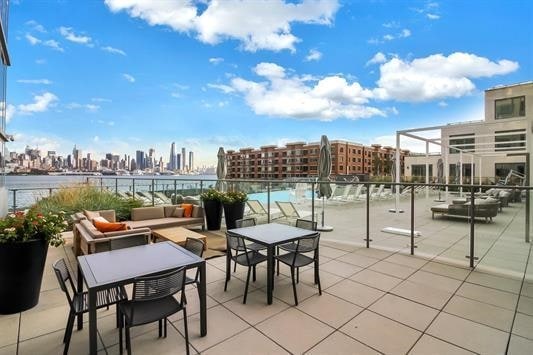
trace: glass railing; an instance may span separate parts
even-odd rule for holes
[[[322,240],[352,244],[360,247],[375,248],[473,267],[483,270],[519,275],[524,273],[530,250],[531,218],[530,202],[533,188],[520,186],[464,185],[446,185],[415,183],[367,182],[356,183],[348,182],[330,183],[332,194],[330,198],[319,199],[316,192],[320,183],[314,180],[283,181],[277,180],[225,180],[225,189],[246,192],[249,200],[245,209],[245,216],[256,218],[257,223],[284,223],[294,225],[298,218],[316,221],[322,234]],[[90,177],[84,182],[122,196],[141,200],[146,206],[178,203],[185,200],[199,201],[201,192],[217,183],[215,179],[177,179],[170,177],[147,178],[143,177]],[[25,209],[39,199],[53,194],[57,187],[36,188],[9,189],[9,209],[14,210]]]

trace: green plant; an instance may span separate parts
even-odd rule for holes
[[[247,194],[243,192],[234,191],[230,191],[223,194],[222,195],[222,202],[225,204],[229,204],[242,203],[247,201],[248,199]]]
[[[23,242],[36,239],[40,239],[45,240],[48,244],[56,247],[64,244],[64,240],[61,235],[68,225],[64,217],[65,213],[61,211],[56,214],[52,213],[41,214],[30,211],[29,213],[19,212],[9,215],[5,218],[0,220],[0,243],[10,243]]]
[[[204,201],[222,201],[223,196],[224,194],[216,189],[210,188],[202,193],[200,196],[203,202]]]
[[[130,219],[131,211],[132,208],[140,207],[144,204],[139,200],[117,196],[114,192],[106,190],[102,190],[98,187],[90,185],[74,185],[76,186],[63,187],[50,196],[43,198],[33,205],[30,210],[36,213],[52,213],[56,214],[60,211],[64,211],[68,215],[85,210],[98,210],[113,209],[116,213],[117,220],[121,221]]]

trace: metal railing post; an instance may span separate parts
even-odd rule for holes
[[[270,223],[270,198],[271,186],[269,181],[267,184],[267,223]]]
[[[49,188],[49,196],[53,195],[52,194],[53,188]]]
[[[118,178],[115,178],[115,193],[118,197]]]
[[[13,213],[17,212],[16,211],[17,206],[16,203],[16,199],[17,191],[15,188],[13,191]]]
[[[366,248],[369,248],[371,239],[370,238],[370,226],[369,228],[370,220],[370,192],[367,184],[366,189],[366,194],[365,192],[366,198],[365,204],[366,212],[366,240],[365,238],[366,244]]]
[[[100,188],[102,192],[103,190],[103,178],[100,178]]]
[[[315,183],[316,182],[312,181],[312,207],[312,224],[314,224],[315,220]]]
[[[152,179],[151,192],[152,206],[156,205],[155,204],[155,179]]]
[[[415,190],[414,186],[412,186],[411,193],[411,197],[410,201],[411,205],[411,216],[410,241],[410,255],[414,255],[415,242],[414,241],[414,214],[414,206]]]
[[[132,178],[132,189],[133,199],[135,199],[135,178]]]
[[[472,269],[474,266],[474,260],[477,259],[474,255],[475,251],[475,234],[474,236],[475,230],[475,201],[474,190],[472,187],[470,195],[471,202],[470,205],[470,249],[469,261],[469,265]]]
[[[175,178],[174,180],[174,196],[176,202],[177,200],[177,182]]]

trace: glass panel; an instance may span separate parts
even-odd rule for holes
[[[502,119],[514,117],[525,116],[525,96],[520,96],[522,97],[508,98],[495,101],[495,119]]]

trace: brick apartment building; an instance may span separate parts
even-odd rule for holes
[[[316,177],[319,153],[319,143],[292,142],[294,143],[287,143],[285,147],[279,147],[275,145],[262,146],[258,149],[250,148],[242,148],[237,151],[229,149],[226,154],[228,165],[228,179],[278,179],[295,178]],[[330,142],[332,150],[332,176],[339,175],[365,175],[369,176],[380,175],[390,175],[391,160],[395,152],[394,148],[377,144],[366,146],[358,143],[335,140]],[[405,150],[401,152],[401,160],[402,172],[404,158],[409,152]]]

